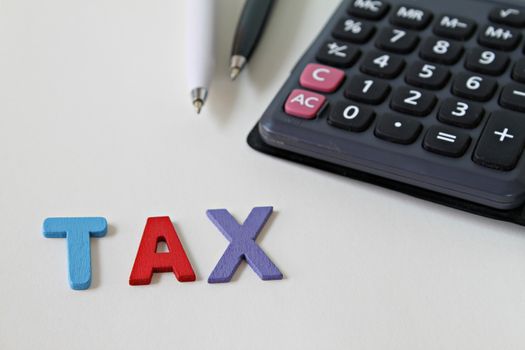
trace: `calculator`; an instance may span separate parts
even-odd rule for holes
[[[525,205],[525,161],[522,156],[525,143],[525,56],[522,30],[525,26],[525,2],[512,1],[460,0],[348,0],[341,3],[324,28],[293,69],[289,77],[259,121],[257,131],[264,143],[272,147],[326,163],[344,167],[496,210],[511,210]]]

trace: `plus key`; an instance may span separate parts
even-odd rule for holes
[[[522,116],[516,113],[505,111],[499,111],[492,113],[479,141],[473,156],[474,162],[485,167],[506,171],[509,171],[515,168],[522,154],[525,143],[525,122]]]

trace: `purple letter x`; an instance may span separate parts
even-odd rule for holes
[[[273,207],[254,207],[242,226],[236,221],[226,209],[207,210],[207,215],[214,224],[230,242],[226,250],[209,277],[207,282],[214,283],[229,282],[233,276],[242,259],[245,258],[250,266],[258,275],[262,280],[275,280],[282,279],[283,275],[255,242],[257,236],[272,213]]]

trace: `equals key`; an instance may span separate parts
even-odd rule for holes
[[[525,112],[525,85],[515,83],[511,83],[505,87],[502,91],[500,98],[500,105],[506,108],[516,111],[521,112]]]

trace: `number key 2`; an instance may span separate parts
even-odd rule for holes
[[[433,94],[406,87],[400,87],[395,90],[392,98],[391,105],[390,105],[392,109],[402,113],[410,114],[416,116],[425,116],[430,114],[436,103],[437,99]]]

